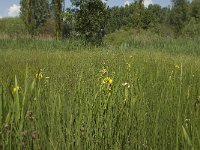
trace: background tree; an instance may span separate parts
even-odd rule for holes
[[[35,29],[33,19],[34,19],[33,16],[33,6],[32,6],[33,4],[31,0],[21,0],[20,3],[21,7],[20,8],[20,16],[24,23],[27,29],[29,34],[31,34],[32,37],[34,33],[34,27]]]
[[[189,11],[189,4],[188,0],[172,0],[173,7],[172,8],[170,16],[170,23],[175,27],[175,31],[176,33],[180,33],[180,32],[183,28],[187,21],[188,23],[189,19],[189,16],[190,18]]]
[[[47,0],[33,0],[34,19],[36,28],[38,28],[38,27],[43,25],[47,20],[49,17],[49,1]]]
[[[52,4],[53,3],[54,10],[55,24],[56,35],[56,39],[58,40],[62,38],[62,31],[63,15],[63,9],[62,5],[64,1],[62,0],[53,0]]]
[[[191,4],[191,17],[196,18],[194,19],[198,22],[200,22],[200,0],[193,0]]]
[[[148,6],[147,11],[152,18],[151,17],[151,21],[154,25],[159,24],[162,22],[161,16],[162,14],[162,9],[160,5],[156,4],[152,4]]]
[[[182,30],[181,35],[183,35],[191,38],[192,36],[192,38],[199,37],[200,33],[200,0],[193,0],[190,5],[190,18],[191,16],[190,20],[185,26]]]
[[[116,6],[109,8],[108,9],[108,17],[109,15],[108,21],[106,27],[106,32],[109,33],[113,32],[120,29],[120,28],[124,26],[128,26],[130,27],[132,26],[131,13],[133,12],[132,5],[132,4],[130,5],[126,5],[125,7],[121,6],[121,7]]]
[[[133,29],[140,32],[140,29],[150,30],[159,34],[166,36],[173,36],[174,34],[179,35],[198,35],[200,20],[200,0],[195,0],[191,1],[187,0],[172,0],[172,8],[168,7],[163,8],[159,5],[149,5],[147,8],[143,6],[144,0],[136,0],[129,5],[123,6],[115,6],[110,8],[106,6],[107,5],[101,1],[103,0],[71,0],[74,7],[64,10],[64,0],[21,0],[21,17],[23,20],[29,33],[32,35],[39,33],[47,34],[47,35],[51,34],[51,36],[55,35],[57,39],[61,39],[63,37],[70,37],[80,35],[77,37],[83,37],[87,42],[91,42],[96,44],[100,44],[105,33],[111,33],[121,29]],[[48,1],[51,1],[51,5],[50,5]]]
[[[96,44],[100,44],[104,35],[104,31],[107,20],[107,9],[106,4],[101,1],[103,0],[72,0],[72,4],[73,4],[77,7],[79,7],[79,10],[77,14],[76,21],[76,27],[78,32],[84,37],[87,42],[90,42]]]
[[[63,21],[62,36],[64,38],[68,38],[74,36],[76,36],[76,32],[75,28],[76,24],[76,15],[77,9],[75,9],[67,8],[63,15]]]
[[[20,15],[30,35],[31,33],[32,37],[36,32],[36,30],[46,22],[49,17],[49,4],[48,0],[22,0],[20,1],[21,9],[20,7],[21,12]]]
[[[143,5],[144,1],[145,0],[136,0],[136,4],[135,2],[136,5],[134,14],[134,18],[133,18],[135,22],[135,24],[138,29],[142,27],[142,21],[144,16],[145,10],[144,12],[145,7],[144,9],[144,3]]]

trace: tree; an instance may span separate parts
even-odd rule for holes
[[[72,4],[73,4],[77,7],[79,7],[79,10],[77,14],[76,21],[76,27],[78,32],[83,36],[86,41],[86,42],[90,42],[94,44],[100,44],[102,43],[102,39],[104,35],[104,31],[107,20],[107,9],[106,4],[101,1],[103,0],[72,0]]]
[[[134,10],[132,15],[133,25],[135,27],[139,29],[142,28],[142,22],[145,12],[144,3],[143,5],[144,0],[136,0],[134,6]]]
[[[189,4],[188,0],[172,0],[173,6],[172,10],[171,11],[170,18],[170,22],[175,28],[176,33],[180,33],[180,32],[183,28],[187,21],[188,23],[189,19]]]
[[[193,0],[191,4],[191,17],[195,18],[196,21],[200,23],[200,0]]]
[[[21,7],[20,8],[20,16],[24,23],[28,31],[28,33],[32,35],[33,37],[34,30],[33,15],[33,6],[32,6],[33,4],[31,0],[21,0],[20,3]]]
[[[170,23],[169,19],[170,21],[170,7],[165,7],[161,9],[160,18],[160,23],[162,24],[163,23],[169,25]]]
[[[56,39],[58,40],[62,38],[62,25],[63,19],[62,14],[63,12],[62,8],[63,0],[53,0],[54,13],[55,17],[55,25],[56,35]]]
[[[149,7],[147,9],[148,13],[152,16],[152,21],[154,24],[161,23],[162,22],[161,17],[162,13],[162,9],[160,5],[156,4],[152,5],[154,4],[149,5]]]
[[[76,36],[75,28],[76,20],[75,21],[76,17],[75,18],[77,10],[78,9],[71,8],[67,8],[63,15],[63,24],[62,33],[62,37],[66,38],[70,36]]]
[[[34,9],[33,13],[34,12],[33,16],[34,14],[34,19],[36,28],[38,28],[38,27],[43,25],[47,20],[49,17],[49,4],[48,0],[33,0],[33,11]]]
[[[49,5],[48,0],[22,0],[20,1],[21,9],[20,7],[21,12],[20,15],[30,35],[31,34],[33,36],[38,28],[44,24],[47,20],[49,16]]]
[[[183,28],[181,33],[186,36],[189,37],[193,38],[195,37],[199,37],[200,33],[200,0],[193,0],[190,5],[190,17],[191,17],[189,22],[186,24],[184,28]]]
[[[119,30],[121,27],[126,26],[132,26],[131,18],[131,14],[133,11],[131,6],[132,4],[128,5],[127,5],[124,7],[120,6],[122,7],[115,6],[110,8],[108,8],[108,21],[106,25],[106,32],[109,33],[116,31],[114,30]]]

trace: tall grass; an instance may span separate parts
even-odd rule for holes
[[[199,56],[191,55],[185,55],[184,50],[177,53],[173,56],[168,52],[162,53],[163,49],[151,51],[145,48],[139,52],[136,48],[122,46],[113,46],[106,48],[95,48],[92,52],[85,47],[79,46],[79,50],[71,51],[67,47],[73,47],[70,43],[49,41],[23,41],[1,41],[0,66],[1,70],[0,79],[0,149],[200,149],[200,143],[199,137],[200,131],[199,100],[197,100],[200,90],[200,65]],[[113,81],[111,85],[102,82],[105,77],[110,77]],[[36,77],[37,72],[44,75],[40,78]]]
[[[101,47],[85,46],[83,42],[72,39],[57,41],[50,39],[32,39],[23,37],[14,39],[6,36],[0,40],[0,149],[81,149],[180,149],[192,149],[196,150],[200,149],[200,114],[200,80],[199,39],[178,39],[166,38],[158,36],[149,32],[120,31],[105,37],[105,45]],[[0,26],[6,27],[12,23],[19,23],[19,19],[13,20],[9,20],[0,22]],[[15,32],[16,28],[9,27],[7,32],[10,36]],[[108,78],[113,82],[103,82]],[[9,23],[7,25],[3,24],[5,22]],[[1,34],[5,32],[0,30]]]
[[[105,37],[105,43],[107,43],[113,47],[114,45],[115,47],[114,51],[116,49],[126,50],[126,49],[130,50],[132,49],[141,51],[142,50],[162,52],[173,54],[178,54],[195,55],[195,56],[200,54],[199,44],[200,38],[198,37],[197,37],[193,39],[180,37],[175,39],[176,38],[168,37],[164,37],[151,32],[152,31],[143,31],[141,30],[140,32],[132,30],[128,31],[123,31],[123,30],[111,34]]]

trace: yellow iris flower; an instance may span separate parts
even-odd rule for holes
[[[17,93],[15,92],[19,91],[20,87],[18,86],[17,86],[13,88],[13,93]]]
[[[43,78],[43,74],[40,72],[41,73],[36,73],[35,77],[38,79],[39,79]]]
[[[105,84],[111,85],[113,81],[110,77],[107,77],[103,79],[102,83]]]

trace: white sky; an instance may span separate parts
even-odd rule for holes
[[[144,6],[147,7],[151,4],[153,4],[152,0],[144,0]],[[130,3],[130,2],[131,1],[127,0],[124,2],[124,6],[127,5],[131,4]]]
[[[144,0],[144,6],[147,7],[151,4],[153,4],[152,0]]]
[[[127,5],[131,4],[130,3],[128,0],[126,2],[125,0],[124,6]]]
[[[13,4],[8,10],[8,16],[13,17],[15,17],[19,15],[20,11],[20,6],[15,4]]]

